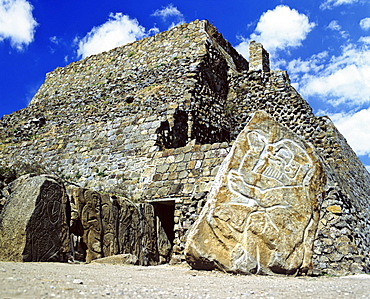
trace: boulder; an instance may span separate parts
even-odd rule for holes
[[[25,175],[12,182],[10,187],[11,191],[10,195],[7,199],[6,204],[0,216],[0,260],[11,261],[41,262],[60,261],[67,261],[70,251],[69,228],[68,222],[70,217],[70,208],[64,185],[57,177],[45,175],[37,176],[29,175]]]
[[[325,174],[321,163],[313,148],[290,130],[276,122],[266,112],[258,111],[251,115],[250,121],[236,139],[230,152],[220,167],[205,205],[199,217],[189,232],[185,250],[186,260],[193,269],[218,269],[229,272],[248,274],[283,274],[306,273],[312,266],[313,242],[317,228],[319,215],[318,211],[325,183]]]

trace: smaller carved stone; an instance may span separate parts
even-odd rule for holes
[[[157,243],[159,258],[159,263],[165,263],[169,262],[171,252],[172,248],[172,245],[165,231],[159,218],[160,217],[156,217],[157,229]]]
[[[101,214],[101,197],[99,193],[94,191],[80,188],[73,190],[73,195],[80,217],[81,222],[83,229],[83,234],[81,238],[81,241],[84,246],[86,250],[86,262],[90,262],[95,259],[103,257],[103,232]]]
[[[154,265],[158,263],[157,237],[156,232],[156,225],[153,206],[149,204],[141,204],[137,205],[125,200],[119,200],[119,217],[117,233],[117,237],[118,249],[120,254],[127,254],[129,253],[137,256],[140,265]]]
[[[73,233],[82,237],[75,237],[76,243],[84,252],[86,262],[90,262],[94,260],[118,254],[131,254],[136,256],[140,265],[152,265],[157,264],[158,260],[157,239],[154,210],[153,206],[149,204],[134,204],[129,201],[99,193],[91,190],[80,188],[75,188],[72,192],[72,196],[78,211],[78,217],[74,214],[73,227]],[[82,233],[78,230],[80,222],[83,229]]]

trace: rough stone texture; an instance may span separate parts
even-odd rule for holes
[[[14,170],[9,169],[5,167],[5,168],[0,167],[0,214],[6,202],[6,198],[8,197],[10,193],[10,189],[8,185],[17,178]]]
[[[305,143],[293,132],[277,123],[263,111],[254,113],[245,129],[240,133],[227,157],[222,164],[213,185],[206,204],[200,216],[189,232],[185,252],[187,262],[195,269],[211,269],[216,268],[230,272],[249,274],[265,274],[280,273],[287,274],[307,272],[312,266],[312,249],[319,217],[318,208],[322,200],[325,182],[323,168],[313,148]]]
[[[254,41],[251,41],[250,46],[250,60],[249,62],[251,71],[261,71],[268,72],[270,71],[270,67],[269,54],[263,47],[263,45]]]
[[[137,257],[137,256],[130,254],[119,254],[111,256],[110,256],[98,259],[92,261],[92,263],[105,264],[124,264],[139,265],[139,261]]]
[[[64,186],[58,178],[50,176],[37,176],[27,175],[19,178],[11,184],[11,193],[0,216],[0,260],[11,261],[32,261],[36,262],[51,261],[67,261],[70,252],[69,237],[69,223],[70,212],[68,200]]]
[[[157,264],[158,260],[157,237],[157,229],[153,206],[149,204],[141,204],[137,205],[125,200],[118,198],[112,198],[108,195],[91,190],[82,188],[76,188],[72,190],[72,200],[76,206],[78,214],[76,222],[80,221],[83,229],[83,233],[78,233],[77,230],[72,231],[77,235],[82,235],[77,243],[76,249],[82,248],[82,255],[84,260],[88,262],[117,254],[132,254],[137,256],[139,265],[148,265]]]
[[[114,239],[112,236],[113,233],[111,229],[113,223],[112,211],[109,206],[107,208],[107,201],[109,201],[109,196],[101,195],[95,191],[79,188],[81,189],[73,189],[73,200],[76,205],[83,230],[83,234],[81,238],[81,246],[86,249],[86,262],[90,262],[95,259],[114,254],[114,250],[110,250],[110,242],[114,249]],[[103,212],[103,202],[106,207]]]
[[[370,175],[329,119],[325,117],[316,117],[308,104],[291,85],[287,72],[268,70],[268,55],[259,44],[251,44],[250,63],[240,56],[213,26],[206,21],[195,21],[130,44],[75,62],[48,74],[45,81],[28,107],[3,117],[0,123],[0,168],[14,170],[17,174],[33,172],[55,173],[65,181],[86,188],[128,198],[139,203],[170,199],[174,204],[172,252],[172,261],[184,261],[183,251],[188,230],[197,218],[221,163],[228,153],[233,141],[249,121],[251,113],[257,110],[264,110],[282,125],[290,129],[313,146],[322,159],[327,176],[326,193],[320,212],[320,220],[316,238],[313,259],[315,273],[348,273],[369,271],[370,226],[369,221]],[[8,184],[3,183],[0,205],[4,203],[9,193]],[[343,213],[334,213],[330,206],[338,206]],[[263,65],[262,69],[253,70],[254,65]]]
[[[157,238],[155,217],[153,207],[149,204],[142,204],[136,205],[126,201],[120,204],[118,228],[119,253],[130,253],[135,255],[138,257],[140,265],[154,265],[158,263],[158,259]]]

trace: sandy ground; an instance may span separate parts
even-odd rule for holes
[[[0,262],[0,298],[257,298],[261,297],[266,298],[370,298],[370,275],[358,275],[342,277],[287,277],[247,276],[231,275],[214,271],[193,271],[187,265],[174,266],[164,265],[147,267],[123,265],[97,264],[30,263],[29,263]]]

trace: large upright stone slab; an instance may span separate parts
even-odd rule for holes
[[[212,269],[216,268],[229,272],[249,274],[269,274],[280,273],[289,274],[306,272],[311,268],[313,244],[319,216],[318,210],[322,195],[325,178],[322,166],[312,147],[288,129],[277,123],[264,112],[258,110],[252,116],[250,121],[237,138],[229,154],[222,164],[214,182],[206,204],[188,236],[185,251],[187,261],[194,269]]]
[[[119,219],[117,227],[117,236],[119,253],[124,254],[132,254],[138,257],[138,264],[146,266],[155,265],[159,262],[157,242],[156,221],[153,205],[149,204],[133,204],[132,202],[125,200],[119,200]]]
[[[68,199],[64,186],[56,177],[44,175],[38,176],[26,175],[13,182],[11,187],[12,191],[0,216],[0,260],[13,261],[39,262],[62,261],[67,261],[70,252],[69,227],[68,223],[70,216],[70,211]]]
[[[115,236],[115,228],[118,216],[108,194],[101,194],[92,190],[81,188],[75,188],[72,192],[72,197],[78,211],[83,230],[83,233],[81,237],[81,244],[85,251],[86,262],[90,262],[93,260],[113,255],[117,253],[117,242]]]

